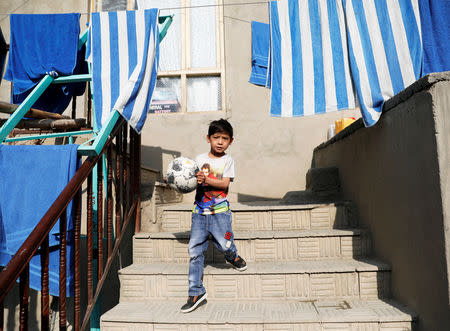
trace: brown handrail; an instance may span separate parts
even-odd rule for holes
[[[48,235],[59,218],[62,238],[60,252],[61,256],[60,273],[60,330],[66,329],[65,284],[66,279],[65,272],[66,268],[65,253],[65,222],[66,209],[70,202],[74,200],[75,216],[74,232],[75,238],[75,289],[74,312],[74,330],[82,330],[87,326],[92,310],[99,295],[123,236],[123,231],[131,221],[138,223],[140,206],[139,191],[140,141],[139,136],[130,130],[130,153],[129,160],[134,162],[127,162],[126,151],[127,130],[122,117],[116,125],[106,143],[100,155],[88,157],[81,166],[4,269],[0,274],[0,308],[7,294],[20,276],[21,293],[21,306],[20,329],[26,329],[28,323],[26,313],[28,306],[28,283],[29,263],[31,259],[39,250],[41,255],[42,277],[42,297],[41,326],[43,330],[48,330],[49,326],[48,297],[48,275],[44,275],[46,269],[48,273]],[[99,209],[98,222],[100,226],[98,236],[99,244],[97,256],[93,256],[92,236],[93,232],[92,225],[92,170],[96,164],[101,164],[101,156],[108,153],[107,175],[108,184],[106,201],[107,211],[107,258],[105,266],[102,271],[103,250],[101,233],[103,201],[98,201]],[[81,328],[80,327],[81,314],[80,303],[80,282],[79,273],[81,260],[80,256],[81,190],[83,182],[88,179],[87,197],[88,201],[88,213],[87,217],[88,227],[88,259],[88,304]],[[114,243],[112,243],[112,178],[112,169],[113,163],[116,167],[116,215],[115,219],[116,233]],[[94,257],[98,257],[98,285],[93,289],[92,282],[92,261]],[[112,162],[112,140],[116,138],[116,163]],[[97,184],[101,190],[102,181],[100,176]],[[135,168],[126,169],[127,164],[133,164]],[[0,324],[4,319],[0,313]],[[101,192],[98,199],[103,200]],[[118,215],[122,211],[123,218]],[[127,186],[130,191],[127,195]]]

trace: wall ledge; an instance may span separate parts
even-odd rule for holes
[[[431,86],[441,81],[450,81],[450,71],[443,72],[431,73],[421,78],[394,96],[390,99],[386,101],[383,107],[383,113],[387,112],[391,110],[417,93],[429,88]],[[359,129],[364,128],[364,124],[362,118],[360,118],[330,139],[316,147],[314,150],[315,151],[325,148],[330,145],[335,143],[351,135]],[[382,114],[380,120],[384,117]]]

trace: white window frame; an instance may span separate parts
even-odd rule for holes
[[[225,64],[224,39],[223,0],[216,0],[216,28],[216,68],[190,68],[191,58],[191,35],[190,24],[191,14],[190,10],[191,0],[180,0],[181,4],[181,54],[181,70],[161,71],[158,72],[158,78],[177,77],[181,78],[181,108],[179,112],[173,113],[164,113],[167,114],[192,114],[216,112],[225,112],[226,107],[225,88]],[[221,81],[221,110],[197,111],[188,111],[187,106],[187,81],[188,77],[200,77],[203,76],[213,76],[220,77]],[[162,115],[160,114],[149,114],[152,115]],[[163,10],[161,15],[165,14]]]

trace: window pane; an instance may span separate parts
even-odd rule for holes
[[[216,34],[216,13],[217,7],[212,6],[210,7],[192,8],[190,12],[191,34],[191,68],[206,67],[217,67]],[[216,5],[216,0],[191,0],[191,7],[199,6]]]
[[[169,15],[174,14],[173,21],[160,45],[159,71],[181,70],[181,9],[161,9],[164,8],[181,8],[181,0],[138,0],[138,9],[156,8],[160,8],[160,16]]]
[[[163,77],[157,79],[156,86],[152,97],[152,101],[150,105],[149,113],[160,113],[181,112],[181,79],[178,77]]]
[[[105,11],[117,11],[126,10],[127,8],[127,0],[102,0],[101,4],[102,6],[102,10]]]
[[[222,109],[221,105],[222,101],[221,90],[221,81],[220,77],[216,76],[204,76],[200,77],[187,77],[187,112],[208,111],[216,111]]]

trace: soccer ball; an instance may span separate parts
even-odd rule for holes
[[[195,161],[185,157],[178,157],[171,161],[168,167],[166,175],[166,181],[169,186],[177,191],[181,193],[187,193],[191,192],[197,188],[197,180],[195,175],[199,170],[199,168]]]

